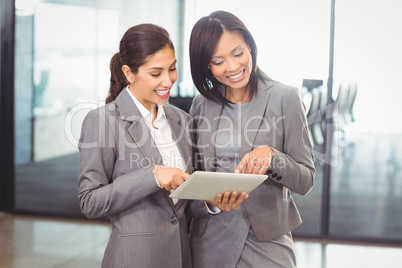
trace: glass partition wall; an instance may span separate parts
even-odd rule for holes
[[[387,0],[379,2],[359,0],[354,1],[336,0],[336,6],[333,99],[338,101],[337,128],[335,134],[339,142],[337,150],[332,152],[339,157],[338,165],[331,167],[329,235],[335,237],[371,241],[375,240],[394,243],[402,241],[402,163],[402,128],[400,117],[402,110],[400,103],[402,96],[402,82],[399,77],[402,72],[402,39],[399,33],[402,31],[402,2]]]

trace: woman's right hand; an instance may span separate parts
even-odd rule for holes
[[[161,187],[167,190],[168,191],[177,189],[190,175],[182,170],[178,169],[179,168],[168,167],[161,165],[154,165],[154,171],[156,179]]]
[[[217,195],[215,200],[206,200],[207,203],[210,204],[214,205],[222,211],[229,211],[234,210],[245,200],[250,196],[245,192],[242,192],[239,196],[237,191],[233,191],[232,193],[228,192],[226,192],[222,195],[221,193]]]

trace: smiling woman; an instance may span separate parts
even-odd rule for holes
[[[225,266],[230,267],[296,267],[296,262],[291,231],[302,223],[300,215],[292,197],[291,191],[303,195],[307,194],[313,188],[315,169],[306,127],[307,121],[299,90],[274,80],[265,75],[257,64],[257,48],[254,39],[241,20],[231,13],[220,10],[203,17],[197,21],[192,30],[190,38],[190,62],[192,77],[195,85],[201,94],[194,98],[190,111],[190,115],[194,123],[194,159],[200,170],[218,172],[231,172],[249,174],[265,174],[269,177],[250,193],[250,197],[241,204],[233,212],[210,215],[194,216],[191,231],[191,247],[194,267],[201,268]],[[205,121],[209,126],[209,131],[205,131]],[[195,211],[197,204],[190,204]],[[205,159],[215,159],[213,163]]]
[[[136,265],[143,267],[191,267],[187,221],[185,211],[187,200],[171,200],[167,191],[174,190],[188,178],[191,171],[191,161],[185,163],[184,159],[191,159],[191,148],[185,135],[188,115],[180,109],[167,104],[171,88],[177,79],[175,51],[167,31],[161,27],[153,24],[141,24],[129,28],[121,38],[119,50],[112,58],[110,64],[111,77],[109,95],[106,100],[106,105],[89,112],[83,123],[80,141],[80,165],[78,189],[79,202],[82,211],[87,217],[92,218],[107,216],[112,223],[113,229],[103,259],[102,267],[126,267]],[[139,159],[147,161],[139,163]]]
[[[226,90],[226,96],[228,100],[234,103],[245,102],[250,101],[251,97],[250,90],[247,86],[251,75],[252,64],[253,64],[249,46],[246,43],[243,37],[237,33],[224,31],[212,55],[209,68],[219,82],[227,85]]]

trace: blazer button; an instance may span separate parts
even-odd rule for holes
[[[174,225],[178,224],[179,222],[178,218],[174,216],[175,217],[172,217],[169,221]]]
[[[273,171],[272,170],[268,170],[267,173],[268,175],[272,174]]]
[[[278,175],[275,173],[273,173],[272,176],[274,178]]]
[[[282,179],[282,176],[278,176],[276,179],[277,181],[278,179],[278,181]]]

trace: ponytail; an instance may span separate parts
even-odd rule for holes
[[[106,103],[109,103],[115,100],[116,98],[123,89],[125,87],[129,84],[122,70],[122,65],[120,57],[120,53],[118,51],[112,58],[110,62],[110,69],[111,73],[110,82],[110,89],[108,97],[106,99]]]

